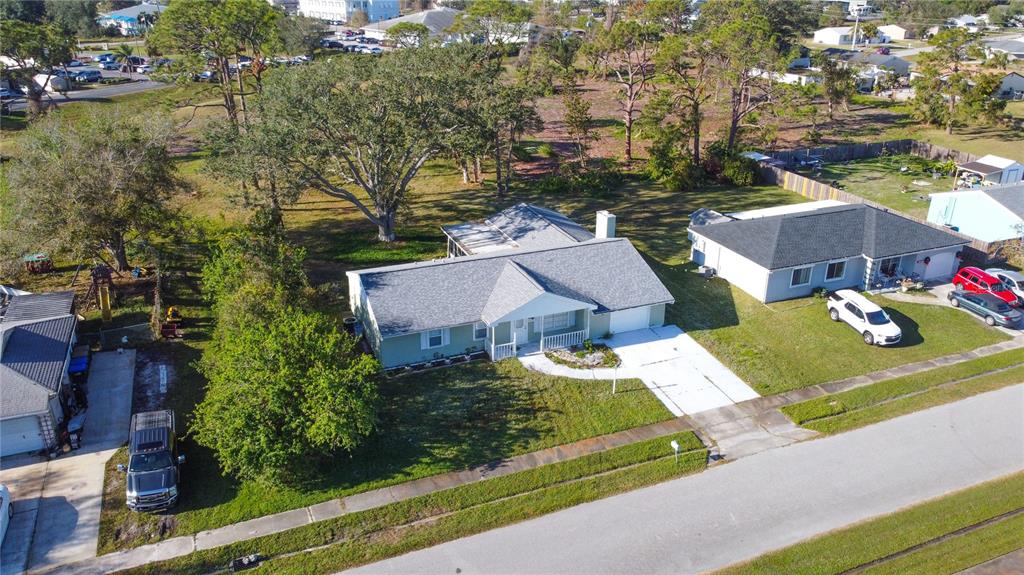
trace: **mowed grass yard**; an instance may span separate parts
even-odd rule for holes
[[[936,178],[926,171],[927,162],[921,158],[907,154],[901,154],[839,163],[826,164],[819,169],[804,171],[803,175],[824,183],[836,182],[838,187],[848,192],[923,220],[927,217],[929,202],[927,194],[952,191],[955,179],[948,176]]]
[[[714,575],[828,575],[854,572],[875,575],[943,575],[952,574],[1024,547],[1024,515],[1018,512],[1024,508],[1024,473],[1018,473],[957,492],[881,517],[868,520],[719,571]]]
[[[516,361],[475,363],[389,379],[383,382],[379,432],[355,452],[315,463],[317,480],[291,488],[269,487],[257,482],[236,483],[221,475],[210,452],[190,443],[185,448],[189,461],[183,468],[184,498],[169,522],[164,516],[132,513],[125,508],[123,482],[115,468],[124,456],[110,460],[101,521],[101,553],[211,528],[427,476],[493,462],[500,459],[669,419],[673,416],[638,379],[619,381],[617,394],[611,395],[611,382],[559,378],[528,371]]]

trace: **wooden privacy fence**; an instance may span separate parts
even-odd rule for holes
[[[991,243],[982,241],[951,230],[947,227],[917,218],[829,185],[781,168],[761,163],[758,169],[763,182],[774,184],[812,200],[835,200],[852,204],[864,204],[905,217],[937,229],[940,229],[970,242],[965,248],[964,259],[983,264],[997,257],[1005,242]]]
[[[817,158],[826,163],[839,162],[876,157],[885,154],[899,154],[908,153],[931,160],[952,160],[958,163],[965,163],[977,160],[979,156],[960,151],[910,139],[902,139],[873,143],[862,143],[771,152],[767,154],[789,165],[795,165],[798,160],[809,158]]]

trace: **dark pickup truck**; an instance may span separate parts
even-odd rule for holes
[[[167,509],[174,506],[178,501],[180,477],[178,468],[186,459],[177,453],[174,411],[161,411],[138,413],[132,416],[129,443],[129,461],[127,466],[119,465],[118,469],[126,474],[126,494],[127,506],[134,511],[153,511]]]

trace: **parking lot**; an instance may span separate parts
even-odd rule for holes
[[[37,570],[94,556],[97,544],[105,464],[115,450],[126,441],[130,418],[135,358],[134,349],[123,353],[107,352],[93,354],[88,383],[88,405],[82,448],[49,461],[43,457],[32,455],[17,456],[0,460],[0,481],[9,487],[12,493],[14,514],[0,553],[0,573],[8,575]]]

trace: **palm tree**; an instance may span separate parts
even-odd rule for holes
[[[120,44],[115,51],[114,54],[115,61],[125,64],[127,68],[129,80],[132,80],[132,58],[134,54],[134,50],[132,46],[125,44]]]

